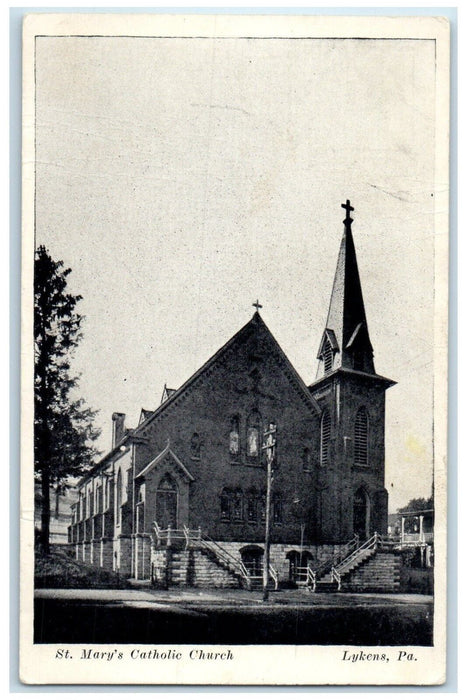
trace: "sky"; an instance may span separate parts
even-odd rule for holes
[[[262,317],[305,382],[312,383],[316,373],[316,356],[325,323],[345,214],[340,204],[349,198],[355,208],[353,230],[376,371],[398,382],[386,394],[386,484],[391,512],[413,497],[430,496],[432,480],[433,287],[434,193],[443,183],[435,183],[435,42],[427,40],[229,39],[42,37],[36,39],[36,241],[71,268],[70,289],[83,297],[78,309],[84,314],[83,336],[72,366],[81,375],[80,393],[91,407],[99,410],[100,450],[110,449],[112,412],[126,412],[128,427],[136,426],[141,408],[156,409],[165,383],[176,389],[252,317],[254,300],[260,299]]]

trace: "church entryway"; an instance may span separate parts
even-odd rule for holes
[[[172,528],[177,528],[178,522],[178,491],[175,481],[167,474],[161,481],[156,492],[156,522],[161,529],[166,529],[170,526]]]
[[[289,562],[289,581],[295,583],[307,580],[307,567],[311,564],[312,556],[309,551],[302,551],[292,550],[286,554],[286,558]]]
[[[249,546],[241,549],[241,558],[246,570],[250,576],[261,576],[263,569],[263,556],[264,550],[258,546]]]
[[[358,536],[360,540],[367,540],[369,536],[369,526],[370,506],[368,494],[364,488],[360,488],[355,494],[353,506],[353,513],[354,533]]]

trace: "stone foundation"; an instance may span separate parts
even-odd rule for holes
[[[149,535],[143,534],[137,534],[132,537],[132,559],[133,563],[132,570],[132,575],[139,580],[147,580],[151,578],[151,539]]]
[[[103,538],[89,542],[82,542],[75,545],[76,560],[120,573],[123,577],[133,577],[139,580],[151,580],[154,585],[164,588],[171,586],[234,588],[241,586],[244,582],[236,572],[212,553],[193,542],[189,549],[178,547],[156,548],[149,535],[144,533],[131,536],[120,536],[113,539]],[[399,586],[400,574],[400,558],[392,552],[378,552],[378,556],[356,569],[343,583],[342,590],[395,590]],[[272,543],[270,550],[270,563],[277,573],[280,586],[290,584],[290,555],[293,551],[299,555],[301,548],[296,544],[282,544]],[[346,545],[333,544],[307,545],[303,546],[302,551],[311,555],[311,568],[315,567],[331,558],[340,556]],[[220,546],[236,559],[241,561],[241,552],[246,546],[264,548],[263,543],[247,542],[219,542]]]
[[[132,573],[132,559],[131,555],[132,551],[132,539],[127,536],[118,536],[113,541],[113,558],[112,567],[114,571],[125,577],[130,577]]]

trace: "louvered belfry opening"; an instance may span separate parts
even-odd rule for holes
[[[331,372],[333,365],[333,353],[331,345],[328,339],[325,344],[324,351],[324,369],[325,373]]]
[[[321,422],[321,432],[320,455],[320,463],[322,467],[328,466],[329,460],[329,447],[330,443],[331,423],[331,419],[329,411],[325,410],[322,415]]]
[[[355,464],[362,466],[368,466],[368,415],[365,408],[361,407],[357,413],[355,423],[354,446],[354,456]]]

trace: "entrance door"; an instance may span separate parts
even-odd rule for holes
[[[263,569],[263,549],[257,546],[249,546],[251,547],[246,547],[241,550],[241,559],[246,569],[250,576],[261,576]]]
[[[161,529],[167,529],[168,527],[177,528],[178,524],[178,492],[176,484],[170,475],[166,475],[161,481],[156,492],[156,522]]]
[[[354,533],[362,540],[367,540],[369,536],[369,500],[368,495],[362,486],[355,494],[353,506],[353,513]]]

